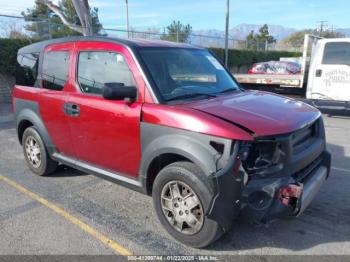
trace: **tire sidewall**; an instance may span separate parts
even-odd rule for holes
[[[45,174],[47,167],[47,152],[44,143],[36,129],[32,127],[29,127],[24,131],[22,139],[22,147],[25,159],[28,165],[32,172],[36,174],[41,176]],[[36,140],[39,145],[41,157],[41,163],[39,167],[35,168],[31,163],[27,156],[27,155],[25,147],[25,142],[27,138],[27,137],[31,136]]]
[[[209,188],[208,183],[203,183],[203,179],[199,179],[197,174],[185,168],[174,165],[167,166],[157,176],[154,182],[152,196],[153,194],[153,202],[156,212],[161,223],[169,233],[177,240],[188,245],[195,247],[203,247],[208,245],[219,237],[218,231],[222,230],[216,222],[204,216],[203,225],[200,231],[192,235],[182,234],[171,226],[164,214],[161,205],[161,193],[163,188],[168,182],[177,180],[185,183],[192,188],[198,197],[203,207],[204,214],[207,214],[213,195],[212,190]]]

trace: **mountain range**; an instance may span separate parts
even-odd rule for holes
[[[230,29],[229,32],[230,38],[244,40],[248,34],[252,31],[258,34],[259,29],[262,25],[242,23]],[[274,36],[277,40],[281,40],[287,37],[298,30],[294,28],[286,27],[279,25],[268,24],[270,35]],[[210,36],[216,38],[214,37],[223,38],[225,34],[223,30],[211,29],[207,30],[198,30],[193,32],[194,34]],[[341,28],[334,30],[344,34],[345,36],[350,37],[350,28]]]

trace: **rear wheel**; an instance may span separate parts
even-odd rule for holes
[[[153,186],[153,198],[154,204],[159,220],[165,228],[174,238],[183,243],[195,247],[205,247],[219,238],[224,233],[218,223],[206,217],[206,212],[211,202],[213,195],[213,187],[206,179],[201,170],[191,162],[177,162],[169,165],[160,171],[155,180]]]
[[[27,163],[32,172],[40,176],[49,174],[56,170],[58,163],[50,158],[45,145],[39,134],[35,128],[30,127],[25,130],[23,134],[22,141],[23,152]]]

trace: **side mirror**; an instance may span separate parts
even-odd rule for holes
[[[119,83],[105,83],[102,90],[102,94],[105,99],[112,100],[123,100],[132,101],[136,100],[137,96],[137,88],[134,86],[124,86],[123,84]]]

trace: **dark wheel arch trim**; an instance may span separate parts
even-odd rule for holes
[[[141,137],[142,157],[139,168],[139,174],[146,189],[148,185],[148,171],[153,160],[162,155],[171,154],[184,158],[195,164],[202,170],[204,175],[208,177],[214,174],[218,171],[218,165],[219,159],[229,158],[232,140],[221,138],[174,128],[157,125],[141,122]],[[225,146],[225,152],[222,154],[218,153],[210,144],[211,141],[218,141]]]
[[[20,139],[20,135],[19,130],[20,126],[23,121],[27,121],[31,123],[34,128],[38,131],[44,142],[50,155],[57,151],[56,149],[40,116],[39,107],[36,101],[30,101],[16,98],[14,100],[16,120],[16,126],[18,138]],[[20,142],[21,144],[21,139]]]
[[[232,224],[234,218],[238,215],[240,208],[240,204],[239,200],[243,187],[243,171],[235,171],[235,165],[240,145],[239,141],[235,143],[232,140],[210,136],[198,133],[146,123],[141,122],[142,159],[140,165],[139,172],[143,187],[147,189],[149,176],[147,172],[150,165],[155,158],[163,154],[176,154],[189,160],[196,165],[203,171],[203,175],[214,185],[214,191],[211,196],[212,201],[206,215],[210,218],[218,222],[225,232],[229,230]],[[223,144],[225,148],[221,156],[216,150],[210,146],[210,141],[217,141]],[[224,164],[218,164],[222,159]]]

